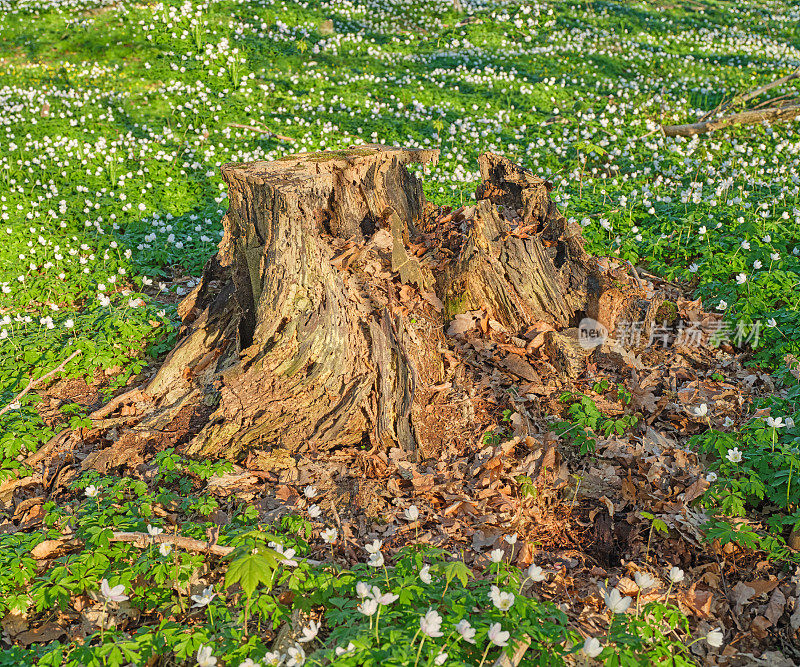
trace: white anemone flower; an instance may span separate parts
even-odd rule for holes
[[[506,647],[511,634],[507,631],[502,630],[500,622],[491,624],[488,633],[488,637],[492,644],[501,647]]]
[[[430,609],[424,616],[420,617],[420,629],[424,635],[432,638],[444,636],[442,632],[441,633],[442,617],[435,610]]]
[[[635,582],[637,586],[641,591],[645,591],[656,586],[657,580],[649,573],[645,572],[637,571],[634,575]]]
[[[719,629],[715,629],[708,632],[705,638],[708,644],[713,647],[718,648],[722,646],[724,638],[723,632]]]
[[[475,644],[476,629],[472,627],[467,619],[463,619],[456,625],[455,629],[463,640],[471,644]]]
[[[590,658],[596,658],[603,650],[603,645],[598,639],[593,637],[590,637],[585,640],[582,650],[585,655]]]
[[[627,596],[623,596],[618,589],[614,588],[609,591],[602,589],[600,590],[607,608],[613,613],[618,614],[626,613],[632,602],[632,598]]]
[[[736,447],[733,448],[729,449],[726,455],[726,459],[732,463],[736,463],[741,462],[742,458],[742,452]]]
[[[313,641],[317,636],[319,632],[320,627],[319,623],[312,621],[309,623],[309,627],[302,629],[302,637],[297,640],[301,643],[307,643]]]
[[[685,578],[685,574],[683,570],[676,566],[670,568],[668,573],[668,577],[671,583],[676,584],[683,582]]]
[[[196,656],[196,659],[199,667],[214,667],[217,663],[217,658],[213,656],[213,648],[210,646],[205,646],[201,644],[198,649]]]
[[[191,608],[201,608],[207,606],[213,600],[216,595],[213,591],[213,585],[212,585],[203,589],[202,594],[198,595],[191,595],[191,600],[195,601]]]
[[[375,614],[379,606],[378,601],[372,598],[369,598],[362,601],[357,607],[357,611],[362,614],[369,617]]]
[[[128,600],[130,596],[124,595],[125,586],[122,584],[113,587],[110,587],[108,580],[104,578],[101,582],[100,591],[104,598],[110,602],[119,602]]]

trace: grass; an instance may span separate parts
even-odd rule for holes
[[[441,204],[469,203],[478,180],[476,157],[485,150],[500,152],[552,181],[561,211],[582,224],[590,253],[616,255],[672,280],[684,281],[754,349],[753,360],[784,373],[784,357],[800,353],[800,134],[797,124],[736,128],[698,139],[666,139],[652,132],[657,123],[691,122],[697,114],[800,65],[800,9],[792,2],[502,2],[463,0],[461,14],[449,2],[374,0],[355,2],[233,2],[122,4],[92,0],[0,1],[0,405],[6,405],[28,384],[80,349],[64,375],[92,382],[103,373],[108,396],[172,346],[177,326],[176,305],[219,242],[226,195],[219,168],[223,163],[278,159],[299,151],[317,151],[370,142],[441,148],[443,158],[425,177],[426,196]],[[47,505],[44,528],[3,536],[0,615],[19,614],[34,623],[76,622],[76,599],[88,605],[102,578],[125,585],[138,620],[132,630],[95,631],[4,652],[0,664],[138,664],[154,654],[168,653],[176,663],[195,661],[199,646],[211,644],[224,665],[267,656],[266,631],[288,619],[291,606],[273,590],[278,586],[329,610],[333,642],[356,645],[358,658],[336,656],[331,643],[314,655],[348,664],[414,664],[402,642],[421,650],[420,664],[434,664],[440,651],[423,651],[414,630],[432,592],[414,589],[382,618],[383,638],[371,644],[372,620],[355,610],[354,579],[373,575],[253,563],[257,586],[245,597],[241,580],[206,608],[192,611],[187,599],[191,579],[209,562],[203,554],[146,552],[108,541],[112,529],[144,530],[164,507],[174,507],[184,534],[203,538],[217,506],[207,482],[215,470],[166,453],[151,484],[87,475],[72,480],[74,497],[68,506]],[[782,479],[764,452],[776,447],[795,470],[797,431],[752,428],[738,439],[751,446],[743,468],[733,468],[724,458],[730,442],[711,433],[695,445],[713,453],[722,483],[712,497],[727,514],[744,514],[755,504],[751,489],[760,488],[782,507],[774,522],[782,528],[797,522],[796,482]],[[0,418],[0,483],[32,475],[23,460],[52,436],[58,424],[43,421],[35,391]],[[276,541],[303,552],[309,535],[323,527],[298,518],[263,527],[250,507],[234,503],[219,542],[243,550]],[[519,627],[544,627],[533,652],[544,663],[581,642],[556,609],[532,601],[517,604]],[[632,621],[615,619],[602,660],[614,661],[621,652],[647,664],[659,652],[675,653],[671,638],[651,637]],[[87,547],[38,567],[29,550],[71,526]],[[399,559],[389,587],[402,591],[426,557],[447,581],[447,556],[411,550]],[[486,643],[491,622],[510,623],[495,610],[471,620],[491,658],[501,649]],[[464,642],[451,650],[455,664],[479,664],[480,656]],[[85,427],[85,410],[67,402],[60,423]],[[255,123],[295,140],[291,144],[229,125]],[[457,591],[485,601],[485,585],[463,581]],[[643,612],[666,617],[675,629],[683,623],[678,611],[665,607]],[[493,574],[511,591],[522,574],[512,568]],[[792,395],[774,404],[786,417],[797,413]],[[796,81],[774,92],[798,95]],[[455,611],[444,618],[452,642]],[[99,498],[83,495],[89,485],[100,486]],[[320,28],[332,18],[334,34]]]

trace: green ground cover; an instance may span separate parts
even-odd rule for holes
[[[298,151],[343,148],[362,141],[441,148],[441,161],[425,175],[426,196],[440,204],[469,203],[478,180],[476,156],[486,150],[499,152],[551,179],[560,210],[583,225],[589,252],[619,256],[666,278],[689,283],[708,308],[723,311],[731,329],[759,323],[753,358],[790,386],[769,403],[785,425],[755,421],[741,432],[710,432],[695,439],[719,477],[708,502],[731,516],[744,515],[766,497],[777,506],[771,538],[745,536],[754,546],[786,552],[780,531],[800,521],[799,432],[794,426],[798,396],[784,358],[800,351],[800,125],[750,126],[692,139],[669,139],[654,131],[659,123],[688,122],[733,96],[800,66],[800,8],[793,2],[504,2],[461,0],[461,12],[443,0],[374,0],[118,3],[83,0],[0,0],[0,407],[79,349],[62,376],[91,379],[106,371],[108,396],[171,347],[177,327],[176,305],[219,242],[227,195],[218,170],[223,163],[273,159]],[[303,563],[289,568],[270,541],[301,553],[325,523],[297,516],[265,529],[253,508],[235,507],[218,541],[235,547],[227,583],[240,584],[192,610],[188,582],[207,556],[108,542],[108,530],[144,530],[162,523],[151,506],[174,503],[183,517],[182,534],[203,538],[216,505],[206,481],[226,465],[189,462],[167,452],[152,483],[84,474],[69,506],[48,505],[44,529],[0,536],[0,616],[15,613],[50,619],[98,589],[101,579],[125,586],[127,607],[139,620],[136,631],[108,630],[4,651],[0,664],[140,665],[160,653],[191,665],[204,645],[226,666],[269,657],[259,629],[279,626],[291,612],[270,590],[279,584],[310,606],[325,605],[331,633],[302,645],[310,664],[481,664],[498,656],[504,639],[493,626],[523,629],[535,638],[535,659],[546,665],[583,643],[556,607],[518,594],[525,574],[499,562],[487,579],[473,580],[445,554],[408,547],[389,570],[370,566],[338,574]],[[655,616],[680,631],[686,620],[672,607],[658,605],[634,618],[616,615],[601,658],[611,664],[647,664],[677,650],[676,635],[662,632]],[[31,474],[23,460],[55,432],[41,417],[35,391],[0,416],[0,483]],[[88,548],[38,569],[29,549],[71,526]],[[378,617],[356,609],[358,580],[399,593]],[[454,596],[443,615],[443,637],[424,633],[419,617],[449,594]],[[491,582],[518,596],[510,611],[486,602]],[[85,425],[85,413],[66,405],[63,418],[75,429]],[[474,646],[456,626],[464,618],[477,630]],[[436,574],[430,588],[418,577],[424,561]],[[797,97],[796,80],[772,92]],[[746,454],[740,465],[726,456],[735,445]],[[301,664],[301,655],[284,655],[288,665]]]

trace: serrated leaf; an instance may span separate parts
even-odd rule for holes
[[[466,586],[469,578],[473,576],[470,570],[463,561],[454,561],[445,565],[444,570],[446,582],[448,584],[455,578],[457,577],[464,587]]]
[[[271,550],[266,550],[255,553],[251,552],[241,555],[230,563],[225,579],[226,588],[238,582],[247,596],[251,596],[259,584],[264,584],[268,589],[272,580],[272,574],[277,565],[277,561],[273,553],[267,553]]]

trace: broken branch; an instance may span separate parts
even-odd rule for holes
[[[742,96],[736,101],[745,102],[758,97],[769,90],[789,82],[800,77],[800,67],[799,67],[789,74],[773,81]]]
[[[739,104],[743,104],[758,97],[764,93],[774,88],[789,82],[800,77],[800,66],[789,74],[764,85],[747,93],[736,96],[726,103],[722,103],[713,110],[705,114],[699,121],[705,121]],[[780,98],[765,101],[762,105],[773,104]]]
[[[515,642],[514,651],[510,658],[505,652],[497,659],[493,666],[494,667],[517,667],[520,665],[525,653],[531,644],[531,639],[526,635]]]
[[[12,401],[0,410],[0,416],[4,414],[11,409],[13,405],[17,402],[36,386],[48,379],[63,371],[68,363],[82,352],[82,350],[76,350],[65,360],[60,365],[39,378],[35,380],[30,381],[28,385],[18,394],[12,399]]]
[[[208,553],[215,556],[224,557],[234,552],[234,547],[224,546],[201,540],[182,536],[165,534],[154,535],[138,532],[114,532],[109,541],[128,543],[138,548],[145,548],[159,544],[169,544],[177,548],[197,553]],[[42,542],[31,550],[31,556],[38,560],[49,558],[61,549],[70,549],[82,547],[84,543],[81,539],[68,536],[61,538]],[[310,559],[298,558],[312,565],[321,565],[320,561]]]
[[[756,124],[761,122],[790,121],[800,117],[800,104],[794,103],[786,106],[740,112],[719,118],[688,124],[663,126],[662,130],[665,136],[672,137],[680,136],[687,137],[710,132],[730,126]]]

